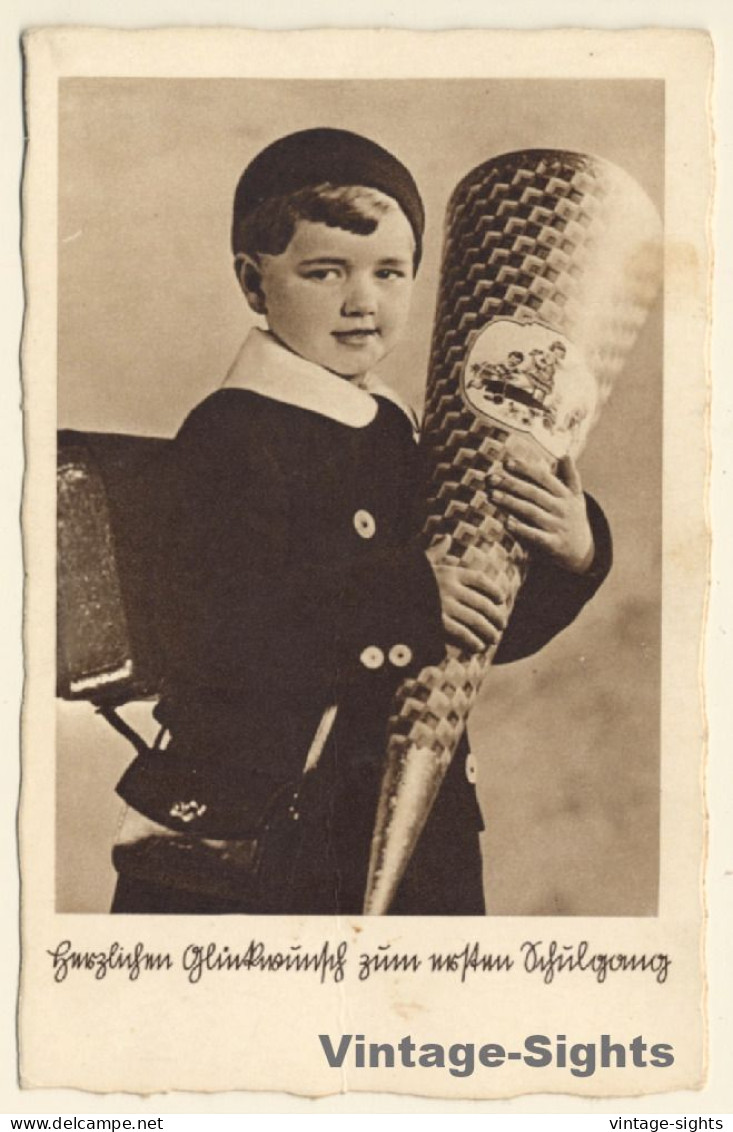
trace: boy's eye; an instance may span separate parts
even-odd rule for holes
[[[388,267],[377,269],[376,276],[380,279],[401,279],[406,277],[406,273],[403,269]]]
[[[311,268],[302,274],[307,279],[317,281],[325,281],[339,278],[339,269],[335,267],[320,267],[318,268]]]

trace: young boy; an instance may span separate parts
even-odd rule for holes
[[[189,415],[165,460],[155,602],[165,681],[157,714],[166,734],[158,749],[136,759],[117,788],[130,807],[114,857],[120,874],[113,910],[121,912],[261,912],[358,914],[361,910],[391,697],[399,681],[442,658],[448,640],[470,649],[485,649],[507,626],[504,594],[488,578],[445,562],[441,545],[425,550],[421,538],[422,477],[411,415],[371,370],[393,349],[404,326],[422,247],[424,208],[411,174],[393,155],[365,138],[341,130],[315,129],[284,137],[260,153],[244,172],[235,196],[232,241],[238,280],[251,309],[264,318],[267,328],[252,330],[222,385]],[[567,461],[558,478],[536,468],[520,468],[494,485],[516,528],[538,554],[501,644],[498,662],[535,651],[574,617],[608,571],[611,547],[602,514],[582,493],[575,468]],[[454,760],[392,909],[397,914],[481,914],[484,909],[478,836],[481,826],[466,741]]]

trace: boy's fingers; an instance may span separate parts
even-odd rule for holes
[[[446,616],[444,619],[444,627],[451,637],[457,642],[467,647],[472,651],[477,652],[485,651],[486,646],[481,639],[453,618]]]
[[[460,584],[484,594],[495,602],[500,603],[505,602],[507,595],[507,584],[501,585],[492,577],[479,571],[463,567],[460,574]]]
[[[582,484],[574,460],[569,456],[565,456],[559,461],[558,468],[558,477],[573,494],[582,494]]]
[[[552,529],[555,520],[559,517],[555,508],[545,508],[529,501],[504,492],[494,492],[494,499],[505,509],[528,520],[543,529],[548,530]]]
[[[543,488],[554,496],[562,495],[565,485],[545,462],[519,463],[515,458],[506,461],[505,467],[510,474],[518,475]]]
[[[508,618],[508,610],[504,604],[498,604],[491,599],[486,597],[478,591],[471,587],[462,587],[457,597],[462,606],[466,606],[476,611],[501,631],[505,629]]]
[[[548,550],[552,550],[552,537],[549,533],[534,526],[529,525],[514,517],[510,516],[507,521],[507,525],[510,531],[525,541]]]
[[[446,613],[454,620],[458,622],[467,630],[476,635],[483,644],[492,643],[498,640],[502,629],[493,624],[491,620],[473,607],[463,604],[457,598],[450,606]]]
[[[482,641],[490,641],[494,639],[497,631],[496,628],[489,619],[476,610],[469,606],[461,604],[457,612],[456,617],[465,627],[478,635]]]
[[[506,493],[525,499],[548,511],[559,514],[562,506],[562,501],[560,496],[551,493],[544,488],[538,486],[530,481],[521,479],[507,474],[497,479],[496,486],[491,489],[491,497],[499,502]]]

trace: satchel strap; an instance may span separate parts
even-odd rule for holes
[[[116,708],[106,705],[99,705],[96,709],[97,713],[103,717],[110,726],[128,741],[135,749],[139,755],[149,754],[151,749],[145,741],[117,712]]]

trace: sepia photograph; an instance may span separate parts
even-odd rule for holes
[[[664,83],[655,80],[333,81],[67,79],[59,84],[58,273],[59,511],[57,909],[67,911],[360,914],[364,908],[396,915],[655,915],[658,895],[662,364],[661,224],[664,158]]]

